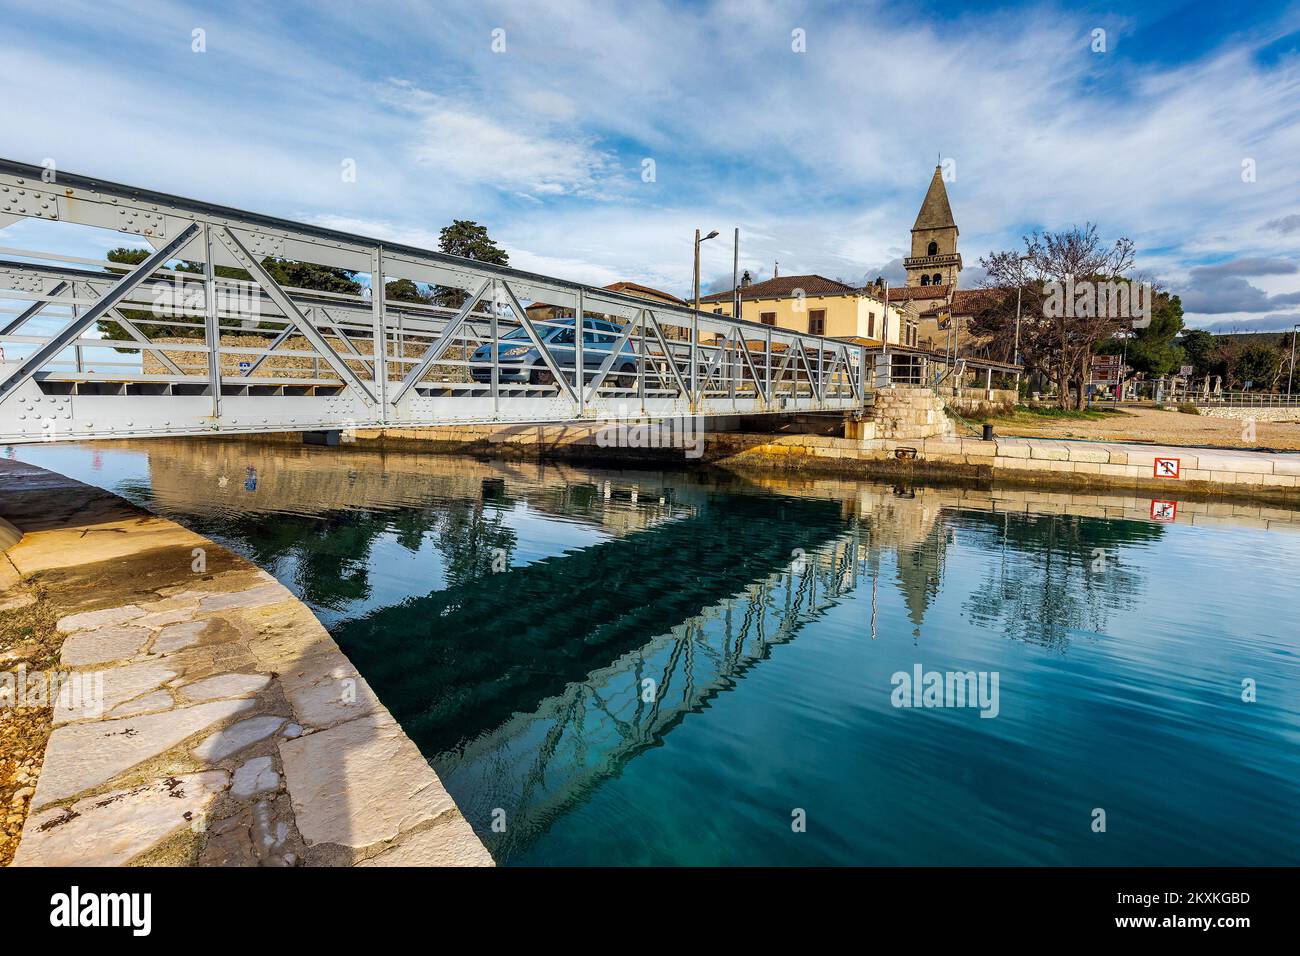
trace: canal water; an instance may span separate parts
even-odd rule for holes
[[[1300,864],[1300,656],[1297,651],[1300,514],[1192,525],[1145,520],[1146,501],[946,488],[596,468],[239,442],[157,440],[132,444],[12,447],[2,453],[99,485],[228,545],[275,575],[309,604],[435,768],[499,864]]]

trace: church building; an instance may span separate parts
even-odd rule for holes
[[[954,220],[940,166],[936,166],[925,197],[911,231],[911,255],[903,261],[910,287],[919,287],[956,285],[958,275],[962,268],[962,261],[957,249],[959,230]]]

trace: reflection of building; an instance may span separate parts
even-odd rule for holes
[[[894,551],[899,591],[908,609],[908,617],[919,633],[926,612],[940,589],[948,538],[942,516],[945,505],[937,495],[926,493],[858,493],[857,510],[859,521],[866,527],[865,542],[873,570],[878,570],[880,553]]]
[[[943,568],[948,540],[948,534],[943,523],[936,521],[925,539],[917,545],[899,549],[896,554],[897,570],[900,591],[908,608],[908,618],[915,626],[914,634],[918,636],[926,611],[939,592],[943,578]]]

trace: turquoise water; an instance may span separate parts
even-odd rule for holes
[[[6,453],[111,489],[221,541],[268,568],[308,602],[427,757],[501,864],[1259,864],[1300,862],[1300,665],[1296,625],[1300,539],[1285,512],[1269,523],[1228,517],[1206,526],[1111,517],[1148,504],[1099,499],[1078,516],[1056,495],[996,501],[957,489],[770,480],[247,444],[156,441],[131,445],[19,447]],[[916,670],[997,676],[989,706],[895,707],[895,684]]]

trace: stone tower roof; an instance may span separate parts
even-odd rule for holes
[[[956,228],[945,187],[940,166],[936,166],[931,182],[913,227],[912,231],[948,228]]]

